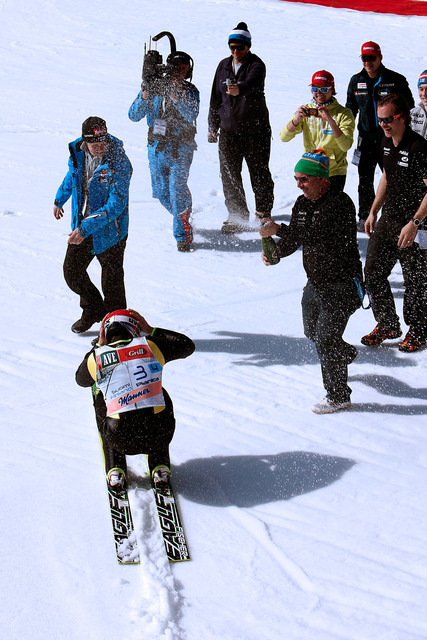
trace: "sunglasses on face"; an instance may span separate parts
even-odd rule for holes
[[[308,176],[304,176],[300,177],[294,176],[294,178],[297,183],[300,182],[304,184],[308,183],[310,179],[310,177]]]
[[[388,124],[392,122],[401,116],[400,112],[399,114],[395,114],[395,115],[384,118],[377,117],[378,123],[381,123]]]
[[[321,87],[311,86],[313,93],[321,92],[321,93],[325,94],[329,91],[331,87]]]
[[[233,51],[243,51],[246,47],[246,45],[229,45],[230,50]]]
[[[376,60],[377,56],[369,55],[362,55],[361,58],[363,62],[373,62]]]

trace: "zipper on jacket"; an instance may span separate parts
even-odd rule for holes
[[[377,112],[377,107],[375,97],[375,89],[377,85],[381,82],[382,78],[382,76],[380,75],[377,82],[373,85],[373,91],[372,95],[374,107],[374,113],[376,126],[378,127]]]

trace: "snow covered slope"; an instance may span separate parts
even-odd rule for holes
[[[371,312],[359,310],[351,319],[345,337],[360,348],[360,356],[350,370],[354,404],[350,411],[328,416],[313,415],[311,405],[323,396],[319,364],[301,329],[300,298],[305,279],[299,252],[267,270],[260,261],[260,238],[254,230],[234,238],[220,236],[219,229],[225,218],[216,147],[206,142],[206,120],[211,81],[218,61],[227,55],[227,35],[243,19],[253,35],[253,50],[265,60],[268,70],[266,93],[274,134],[271,165],[276,187],[274,218],[286,221],[297,192],[291,172],[302,148],[299,138],[284,146],[277,135],[295,108],[308,99],[311,73],[325,67],[335,75],[339,101],[344,102],[349,76],[360,68],[360,44],[370,38],[382,44],[385,65],[406,74],[415,93],[418,74],[427,67],[424,18],[371,14],[265,0],[178,0],[140,1],[0,0],[1,97],[0,200],[1,299],[2,493],[0,629],[7,640],[199,640],[263,640],[270,637],[291,640],[415,640],[427,639],[427,521],[424,496],[427,483],[426,422],[427,406],[426,351],[404,356],[392,342],[373,351],[361,346],[359,337],[375,326]],[[60,223],[52,215],[53,197],[67,169],[67,143],[78,136],[83,119],[92,114],[106,117],[110,132],[122,139],[135,169],[131,187],[131,227],[125,265],[129,305],[141,311],[151,324],[183,331],[194,339],[198,349],[190,359],[169,364],[163,380],[175,403],[177,430],[172,446],[173,471],[192,561],[170,567],[165,560],[150,493],[137,456],[129,460],[133,470],[131,497],[142,556],[140,567],[116,565],[100,451],[89,391],[76,386],[73,373],[97,331],[78,337],[69,331],[79,313],[78,302],[63,281],[62,264],[69,227],[69,205]],[[139,88],[144,40],[166,28],[175,34],[178,47],[195,57],[194,81],[201,93],[198,144],[190,179],[194,202],[195,252],[178,254],[169,216],[151,196],[145,145],[146,125],[129,122],[126,113]],[[400,310],[402,293],[401,273],[396,267],[392,279]],[[357,177],[351,166],[346,191],[356,199]],[[359,235],[361,254],[365,256],[367,240]],[[98,264],[91,271],[99,279]]]

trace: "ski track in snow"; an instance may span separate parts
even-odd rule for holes
[[[142,456],[135,456],[130,459],[130,468],[136,476],[134,482],[137,486],[130,490],[130,500],[134,518],[134,524],[138,539],[138,545],[141,561],[138,573],[137,595],[132,598],[129,609],[129,614],[134,630],[130,637],[136,640],[141,637],[141,629],[150,637],[160,638],[166,640],[183,640],[185,636],[181,623],[182,613],[184,603],[178,582],[173,573],[164,551],[164,544],[160,531],[154,499],[147,475],[141,481],[140,476],[147,469]]]
[[[236,237],[223,237],[219,230],[225,217],[216,146],[206,142],[206,120],[212,78],[218,61],[226,54],[226,34],[243,19],[253,34],[253,48],[267,63],[266,92],[273,130],[271,167],[275,183],[274,219],[287,222],[297,193],[291,171],[303,148],[299,139],[284,146],[277,135],[296,106],[308,100],[307,86],[316,67],[333,71],[341,104],[350,75],[357,71],[360,44],[369,38],[381,43],[385,64],[407,76],[415,96],[418,74],[426,68],[425,19],[353,12],[270,0],[205,0],[162,0],[158,3],[73,2],[0,0],[0,46],[5,63],[0,70],[2,85],[0,238],[2,295],[0,381],[3,391],[3,525],[0,625],[7,640],[117,640],[120,636],[136,640],[258,640],[273,637],[307,640],[427,640],[427,523],[424,494],[427,482],[426,419],[427,412],[426,349],[411,355],[399,353],[396,340],[373,350],[360,346],[360,336],[374,327],[371,311],[359,311],[350,319],[345,338],[361,352],[349,371],[354,403],[350,411],[328,416],[315,416],[309,408],[324,395],[316,352],[303,336],[300,303],[304,278],[300,251],[268,270],[260,263],[260,239],[254,228]],[[135,170],[131,185],[131,223],[125,261],[128,305],[140,310],[152,324],[182,331],[194,338],[197,352],[189,359],[168,364],[163,379],[174,402],[177,427],[171,450],[174,482],[192,561],[169,565],[165,555],[153,498],[140,456],[129,457],[130,498],[141,560],[140,566],[117,566],[102,461],[89,390],[76,387],[74,373],[98,327],[79,337],[69,331],[79,312],[76,298],[63,282],[62,264],[69,227],[69,203],[62,221],[52,219],[52,199],[66,171],[68,141],[77,137],[82,120],[92,113],[105,116],[110,131],[123,140]],[[195,232],[194,253],[177,254],[169,215],[152,199],[146,154],[146,125],[129,122],[126,113],[139,88],[144,40],[166,28],[174,32],[178,48],[189,51],[195,60],[194,81],[201,91],[198,144],[190,176]],[[395,267],[390,280],[401,316],[403,290],[400,266]],[[356,199],[358,174],[350,165],[345,190]],[[359,233],[359,248],[364,259],[368,239]],[[89,269],[99,283],[99,267],[95,260]]]
[[[314,585],[303,570],[287,557],[285,553],[273,542],[266,524],[252,516],[247,512],[240,509],[234,508],[232,512],[233,516],[247,531],[249,535],[253,536],[263,549],[269,552],[278,565],[280,565],[293,583],[303,591],[309,593],[314,591]]]
[[[150,508],[152,499],[151,490],[142,498],[136,495],[131,504],[136,507],[135,516],[137,513],[136,525],[140,532],[139,544],[141,556],[140,573],[136,593],[130,604],[130,618],[135,628],[135,632],[132,637],[139,638],[142,629],[151,637],[178,640],[184,637],[182,630],[179,625],[180,615],[181,598],[164,552],[163,541],[160,536],[155,509]],[[141,523],[141,513],[144,516]]]

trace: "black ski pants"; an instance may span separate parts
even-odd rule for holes
[[[330,176],[329,180],[330,182],[330,189],[332,190],[339,191],[343,191],[345,186],[346,180],[347,175],[336,175],[334,176]]]
[[[126,300],[124,280],[124,270],[123,265],[127,236],[115,245],[95,256],[93,251],[92,236],[87,236],[80,245],[68,245],[63,267],[65,281],[71,290],[80,296],[80,305],[84,312],[96,321],[101,320],[106,313],[122,308],[126,308]],[[88,275],[87,270],[94,257],[98,260],[101,266],[101,284],[103,297]]]
[[[351,390],[347,383],[348,373],[348,363],[352,361],[354,354],[354,348],[348,343],[343,340],[343,334],[350,317],[361,304],[354,283],[333,285],[319,293],[309,279],[303,291],[302,302],[302,309],[304,332],[305,336],[315,343],[321,366],[323,384],[329,400],[340,403],[350,401]]]
[[[382,170],[382,161],[380,151],[380,140],[362,139],[359,148],[361,154],[358,167],[359,183],[358,187],[359,219],[366,220],[370,212],[371,207],[375,197],[375,191],[374,182],[376,166],[379,165]]]
[[[427,338],[427,278],[424,254],[417,243],[413,243],[409,248],[400,249],[397,245],[399,235],[403,224],[389,219],[383,214],[377,223],[374,232],[369,240],[365,265],[365,281],[372,297],[372,308],[375,319],[382,328],[389,329],[400,325],[391,287],[388,279],[395,265],[399,260],[401,267],[404,281],[403,314],[404,322],[410,327],[414,328],[421,337]]]
[[[127,473],[126,455],[147,454],[150,473],[159,465],[165,465],[170,468],[169,445],[173,437],[175,429],[175,421],[172,401],[168,393],[163,389],[166,405],[164,409],[158,413],[154,413],[154,409],[150,408],[130,411],[119,414],[119,418],[106,417],[106,407],[102,394],[99,392],[94,402],[97,423],[102,443],[106,474],[111,469],[117,467]]]
[[[228,211],[228,221],[247,221],[249,217],[249,212],[242,180],[242,172],[243,160],[245,160],[248,168],[251,184],[255,197],[256,212],[270,213],[273,207],[274,197],[274,185],[269,168],[271,141],[271,130],[265,128],[243,133],[230,133],[221,129],[219,137],[219,150],[220,170],[225,200],[225,204]]]

